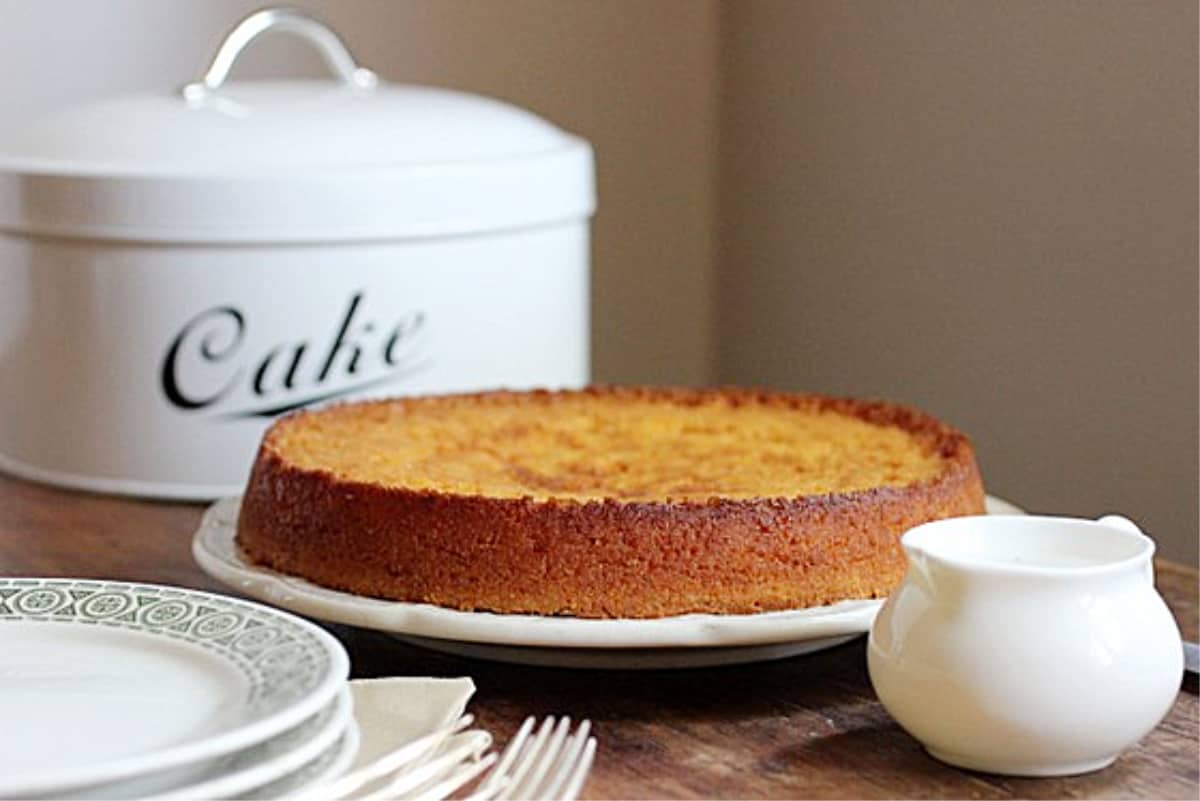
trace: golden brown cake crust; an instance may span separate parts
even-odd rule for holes
[[[900,581],[906,564],[898,538],[908,528],[931,519],[983,512],[983,488],[972,447],[965,436],[920,411],[891,403],[737,389],[687,390],[594,387],[576,392],[488,393],[350,404],[363,409],[382,404],[526,402],[536,409],[566,395],[638,399],[686,405],[710,401],[717,395],[733,405],[756,404],[829,411],[907,432],[937,454],[944,468],[931,479],[910,484],[814,496],[647,501],[548,499],[459,494],[351,481],[324,470],[296,467],[278,447],[282,427],[302,424],[323,412],[303,412],[278,421],[264,438],[241,506],[237,542],[252,561],[327,586],[359,594],[470,610],[603,617],[653,617],[693,612],[746,613],[821,605],[845,599],[883,597]]]

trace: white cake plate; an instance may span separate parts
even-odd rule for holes
[[[599,619],[460,611],[427,604],[390,601],[333,590],[245,561],[234,540],[240,498],[227,498],[209,507],[193,542],[193,554],[203,571],[244,594],[294,612],[323,620],[393,633],[406,642],[461,656],[541,666],[613,669],[655,669],[725,665],[778,659],[834,647],[868,631],[883,600],[847,601],[821,607],[744,615],[693,614],[651,619]],[[988,514],[1024,514],[1017,506],[988,496]]]

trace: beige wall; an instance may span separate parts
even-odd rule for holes
[[[989,490],[1035,510],[1090,515],[1119,511],[1143,523],[1171,557],[1195,561],[1197,544],[1197,22],[1195,2],[751,2],[722,5],[723,59],[717,377],[724,381],[889,397],[917,404],[957,424],[974,436]]]
[[[772,0],[440,0],[304,2],[339,28],[362,60],[391,80],[436,84],[499,96],[525,106],[590,139],[597,148],[601,210],[595,222],[593,297],[594,375],[598,380],[696,384],[717,381],[883,396],[918,404],[960,425],[975,437],[991,490],[1033,509],[1093,515],[1116,509],[1144,522],[1172,557],[1197,558],[1197,376],[1196,11],[1195,2],[867,2]],[[193,74],[219,33],[258,0],[0,0],[0,127],[49,107],[136,88],[173,86]],[[264,44],[239,74],[321,73],[315,58],[285,41]]]

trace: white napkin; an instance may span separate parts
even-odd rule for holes
[[[419,737],[456,720],[463,714],[467,703],[475,691],[475,685],[470,678],[393,677],[376,679],[357,679],[349,682],[354,704],[354,716],[360,731],[360,746],[351,770],[361,767]]]

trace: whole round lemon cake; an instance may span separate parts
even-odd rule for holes
[[[655,617],[693,612],[740,613],[807,607],[848,599],[883,597],[901,580],[906,565],[898,537],[910,527],[929,520],[984,511],[983,487],[972,447],[964,435],[917,410],[884,402],[732,389],[692,390],[605,387],[573,391],[490,392],[354,403],[294,414],[276,422],[264,436],[241,506],[237,542],[252,561],[323,585],[363,595],[471,610],[587,617]]]

